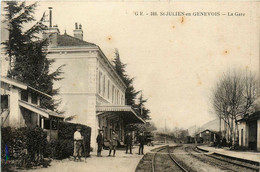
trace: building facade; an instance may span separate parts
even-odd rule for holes
[[[51,27],[45,32],[45,36],[50,38],[50,44],[48,50],[48,58],[56,61],[52,66],[54,70],[63,65],[64,79],[55,83],[55,87],[60,89],[59,96],[55,98],[63,100],[59,107],[59,110],[64,111],[66,116],[75,116],[73,122],[87,125],[92,128],[91,137],[91,147],[96,148],[96,138],[99,129],[103,129],[105,139],[110,140],[111,131],[115,130],[119,136],[120,143],[124,143],[125,130],[125,126],[130,123],[145,123],[130,106],[125,105],[125,96],[126,86],[110,62],[100,48],[100,47],[92,43],[87,42],[83,40],[83,33],[81,25],[75,24],[74,36],[71,36],[65,33],[61,35],[57,27]]]

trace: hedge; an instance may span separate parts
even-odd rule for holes
[[[83,149],[82,155],[88,157],[91,149],[90,147],[91,129],[90,127],[80,124],[76,124],[64,122],[59,122],[58,136],[58,140],[47,141],[47,133],[42,129],[38,127],[34,128],[20,128],[16,129],[9,127],[1,128],[1,160],[2,170],[9,170],[15,168],[30,168],[36,166],[42,166],[46,167],[49,166],[50,161],[45,158],[50,158],[61,159],[68,158],[73,155],[74,143],[73,136],[74,138],[74,133],[77,129],[77,125],[81,127],[81,133],[84,138],[85,146],[85,150]],[[5,160],[7,153],[5,149],[7,145],[9,157],[7,161]]]
[[[7,167],[8,163],[7,164],[8,161],[13,160],[15,161],[12,161],[16,167],[21,168],[19,167],[29,168],[33,166],[40,166],[38,165],[48,166],[49,164],[44,160],[44,156],[48,142],[47,144],[47,134],[40,128],[20,128],[16,129],[8,127],[4,127],[6,128],[1,128],[1,153],[2,159],[1,163],[3,168]],[[8,152],[6,151],[6,147],[8,148]],[[7,157],[7,161],[6,160]]]

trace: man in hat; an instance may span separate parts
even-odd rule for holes
[[[115,158],[116,149],[118,141],[118,136],[115,132],[113,129],[111,137],[113,139],[110,141],[109,154],[108,156],[110,156],[113,149],[113,155]]]
[[[81,156],[83,143],[83,137],[80,132],[81,131],[81,127],[79,126],[77,126],[77,130],[74,134],[74,155],[73,153],[74,159],[76,162],[77,158],[80,160],[81,160]]]
[[[101,157],[101,153],[104,141],[103,132],[103,130],[99,130],[99,133],[96,139],[97,145],[98,143],[97,156],[100,157]]]
[[[132,154],[132,141],[133,141],[132,137],[131,132],[128,132],[128,133],[125,139],[126,145],[126,155],[128,152],[128,148],[130,150],[130,154]]]
[[[143,151],[145,142],[145,138],[142,132],[141,132],[139,136],[139,145],[140,143],[139,148],[139,153],[137,154],[141,155],[139,154],[144,154]]]

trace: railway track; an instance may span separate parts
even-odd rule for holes
[[[183,172],[190,171],[188,172],[207,171],[210,169],[212,171],[226,171],[233,172],[231,171],[240,172],[260,172],[259,166],[250,163],[245,161],[235,159],[231,159],[227,157],[223,157],[216,154],[207,153],[197,149],[191,145],[180,145],[176,146],[165,146],[157,148],[146,154],[144,156],[140,161],[136,169],[136,172]]]
[[[165,167],[164,167],[167,163],[165,162],[168,162],[168,166],[169,164],[169,160],[173,162],[171,166],[170,165],[169,170],[174,171],[189,172],[179,163],[178,163],[175,157],[173,157],[169,151],[169,146],[168,146],[155,150],[157,151],[153,154],[152,161],[152,172],[154,172],[163,171],[160,169],[164,169],[165,171]],[[164,159],[167,158],[164,156],[168,156],[168,159]],[[163,161],[163,162],[160,161],[164,160]],[[161,157],[163,156],[164,158]],[[164,153],[161,153],[162,152]]]
[[[229,171],[247,171],[258,172],[259,170],[259,168],[253,166],[240,161],[241,162],[237,161],[222,157],[217,156],[200,151],[195,148],[187,147],[184,148],[184,149],[187,153],[201,161],[207,163],[214,165],[218,167],[222,170]],[[191,153],[194,152],[196,153]]]

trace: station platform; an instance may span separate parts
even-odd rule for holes
[[[230,150],[223,148],[218,148],[206,146],[197,146],[198,148],[209,152],[210,153],[215,153],[229,157],[238,159],[242,159],[248,161],[250,161],[259,166],[260,166],[260,152],[243,151],[236,151]]]
[[[133,146],[132,153],[133,154],[127,154],[126,155],[125,150],[118,150],[116,151],[116,155],[115,157],[111,156],[108,157],[109,151],[107,150],[102,150],[102,157],[97,157],[95,152],[91,152],[90,157],[86,159],[82,158],[81,162],[76,162],[72,160],[68,159],[60,160],[53,160],[48,168],[41,168],[37,169],[29,170],[28,171],[47,172],[51,171],[60,172],[69,172],[73,171],[80,172],[90,171],[101,172],[113,171],[128,172],[135,172],[135,170],[140,160],[142,159],[143,155],[138,155],[139,146]],[[144,154],[149,152],[153,149],[163,146],[164,145],[157,145],[153,146],[145,146],[144,149]]]

